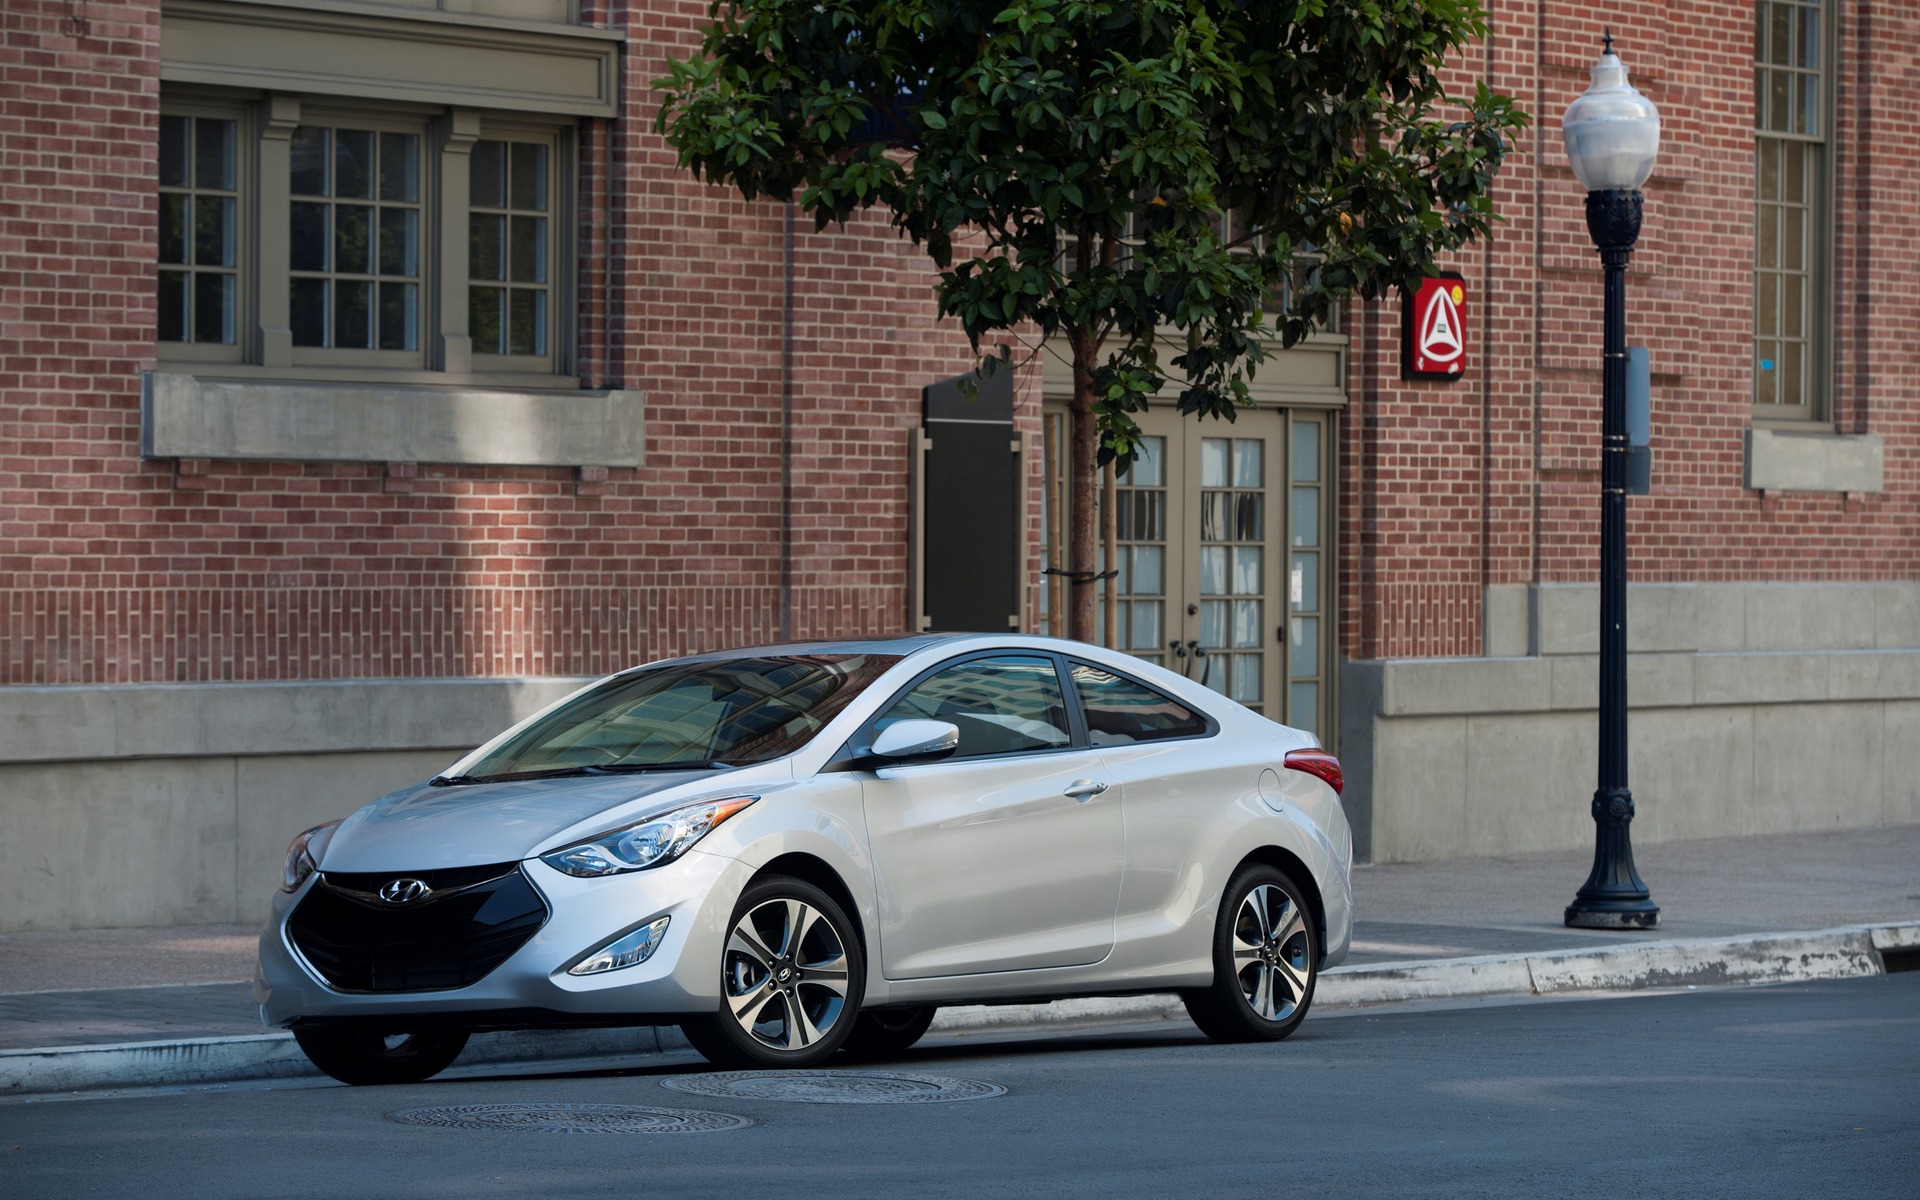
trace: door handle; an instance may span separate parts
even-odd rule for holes
[[[1108,783],[1085,779],[1075,781],[1064,790],[1062,794],[1074,798],[1078,801],[1084,802],[1094,796],[1104,793],[1110,787]]]

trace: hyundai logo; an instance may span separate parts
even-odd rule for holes
[[[430,895],[432,890],[426,882],[416,878],[397,878],[383,885],[378,894],[383,902],[395,905],[411,904],[425,899]]]

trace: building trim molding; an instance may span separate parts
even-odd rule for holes
[[[367,384],[263,382],[152,372],[143,375],[141,445],[143,457],[236,460],[392,462],[485,465],[631,467],[643,466],[645,446],[644,394],[625,390],[553,392]]]
[[[427,11],[376,12],[364,6],[283,5],[232,0],[167,0],[161,19],[161,75],[162,81],[611,119],[618,115],[619,59],[626,36],[621,31]]]

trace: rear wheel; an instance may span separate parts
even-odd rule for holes
[[[772,876],[749,887],[736,906],[723,955],[719,1012],[682,1023],[683,1032],[696,1050],[715,1064],[742,1067],[807,1067],[824,1062],[847,1042],[859,1017],[865,967],[854,925],[837,903],[821,889],[794,877]]]
[[[383,1034],[352,1031],[325,1025],[308,1025],[294,1028],[295,1039],[311,1062],[325,1074],[350,1085],[400,1084],[424,1081],[446,1069],[464,1049],[470,1035],[463,1031],[408,1032]]]
[[[1307,1013],[1317,978],[1319,936],[1302,890],[1286,873],[1266,864],[1251,864],[1236,872],[1225,891],[1216,924],[1214,951],[1215,979],[1210,987],[1182,994],[1189,1014],[1201,1031],[1219,1042],[1279,1041],[1294,1032]]]
[[[865,1059],[891,1057],[907,1050],[925,1034],[937,1013],[937,1006],[872,1008],[861,1012],[844,1047],[848,1055]]]

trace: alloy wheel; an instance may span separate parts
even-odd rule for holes
[[[1255,887],[1246,894],[1236,915],[1232,941],[1233,965],[1243,996],[1256,1015],[1268,1021],[1287,1021],[1306,995],[1311,977],[1312,938],[1300,908],[1281,888],[1268,884]]]
[[[723,969],[726,1010],[743,1033],[760,1045],[781,1052],[805,1051],[829,1035],[848,1007],[849,974],[847,949],[832,921],[814,906],[793,897],[777,897],[753,907],[739,917],[725,947]]]

